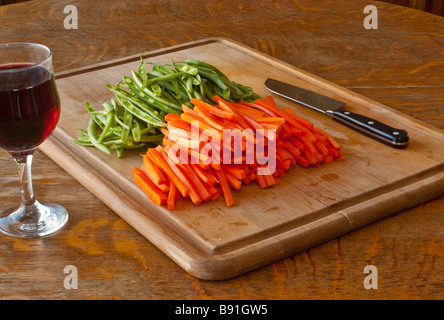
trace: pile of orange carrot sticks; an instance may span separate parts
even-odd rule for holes
[[[177,199],[189,197],[194,204],[198,205],[206,201],[215,201],[222,195],[227,206],[235,205],[232,189],[240,190],[242,186],[255,182],[263,189],[280,183],[279,179],[294,165],[298,164],[303,167],[318,166],[342,159],[341,147],[330,134],[319,128],[314,127],[310,121],[300,117],[290,108],[279,108],[271,96],[257,100],[253,103],[243,102],[236,103],[226,101],[218,96],[213,97],[214,105],[195,99],[191,100],[194,109],[183,106],[183,114],[166,114],[167,128],[162,131],[164,135],[163,144],[149,149],[143,156],[143,162],[140,168],[133,168],[134,180],[155,205],[167,205],[168,209],[175,210]]]

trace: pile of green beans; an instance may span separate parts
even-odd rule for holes
[[[72,141],[83,146],[92,146],[108,154],[112,154],[112,150],[116,150],[118,158],[122,158],[125,150],[154,146],[162,143],[163,135],[159,129],[167,126],[163,116],[169,113],[182,114],[182,104],[192,108],[193,106],[189,101],[194,98],[211,103],[211,98],[218,95],[228,101],[253,101],[259,98],[252,88],[232,81],[213,65],[197,60],[192,59],[163,65],[143,61],[143,55],[141,55],[140,65],[137,72],[131,70],[131,77],[123,75],[123,79],[114,86],[106,85],[115,96],[111,101],[102,104],[103,110],[97,110],[88,102],[84,103],[90,117],[87,130],[79,129],[80,134],[77,140]],[[152,69],[149,73],[146,68],[147,64],[152,65]]]

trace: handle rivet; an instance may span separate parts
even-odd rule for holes
[[[347,111],[345,112],[344,113],[344,114],[349,115],[351,113]]]
[[[373,125],[375,123],[373,121],[369,121],[367,122],[369,125]]]
[[[393,135],[399,135],[399,132],[395,131],[394,133],[393,131]]]

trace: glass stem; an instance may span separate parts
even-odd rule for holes
[[[29,207],[30,206],[34,206],[36,201],[33,190],[31,169],[32,163],[33,153],[30,154],[22,155],[14,157],[19,169],[21,189],[22,205]]]

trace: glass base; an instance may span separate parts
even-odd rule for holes
[[[46,236],[51,234],[62,228],[68,220],[68,213],[65,208],[57,204],[51,203],[41,203],[36,201],[31,205],[20,205],[9,209],[3,212],[0,216],[0,231],[8,236],[24,238],[32,238]]]

